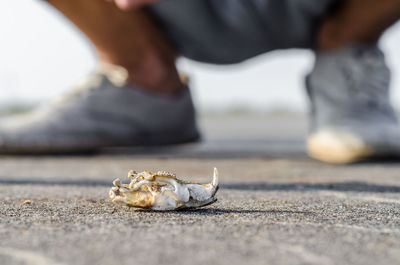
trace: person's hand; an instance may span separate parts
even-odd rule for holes
[[[148,4],[156,2],[161,0],[106,0],[110,2],[115,2],[115,3],[120,9],[124,10],[128,10]]]

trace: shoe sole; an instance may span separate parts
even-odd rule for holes
[[[201,138],[199,134],[188,138],[184,138],[173,140],[168,139],[164,137],[154,137],[139,140],[135,141],[115,143],[114,144],[108,143],[110,144],[99,143],[75,145],[54,145],[22,146],[0,146],[0,154],[3,155],[66,155],[91,154],[100,152],[104,149],[108,148],[129,147],[143,147],[177,145],[181,144],[192,143],[201,141]]]
[[[327,163],[338,164],[342,164],[358,162],[372,157],[374,154],[373,148],[365,144],[362,140],[350,133],[341,131],[331,130],[323,130],[310,136],[307,141],[307,151],[309,156],[313,158]]]

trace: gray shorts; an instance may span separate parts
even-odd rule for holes
[[[226,64],[237,63],[260,54],[277,49],[300,48],[313,48],[316,40],[316,31],[320,21],[340,0],[164,0],[148,7],[150,11],[161,28],[183,56],[199,61],[220,64]]]

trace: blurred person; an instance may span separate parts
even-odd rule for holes
[[[91,151],[110,146],[173,144],[196,141],[199,136],[195,119],[195,113],[186,78],[182,78],[175,67],[177,57],[182,56],[202,62],[218,64],[234,64],[276,49],[305,48],[315,51],[315,66],[306,79],[306,86],[311,106],[310,120],[311,125],[307,143],[308,152],[313,158],[332,163],[346,163],[374,157],[400,154],[400,128],[389,98],[390,72],[385,62],[384,55],[377,44],[382,33],[400,18],[400,0],[159,0],[48,0],[48,2],[74,23],[92,42],[100,58],[99,67],[85,80],[61,97],[24,116],[10,117],[0,123],[0,151],[15,153],[58,153]]]

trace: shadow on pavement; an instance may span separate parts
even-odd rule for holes
[[[400,186],[390,185],[382,185],[370,183],[362,182],[339,182],[317,183],[284,183],[286,184],[278,183],[256,182],[251,182],[247,183],[243,182],[244,183],[226,183],[220,186],[224,189],[235,190],[243,190],[247,191],[251,190],[258,191],[274,191],[278,190],[285,191],[299,191],[322,190],[360,192],[392,193],[400,193]]]
[[[188,215],[211,216],[215,216],[227,214],[303,214],[310,215],[315,213],[307,211],[301,211],[279,210],[262,210],[240,209],[234,209],[212,208],[201,208],[199,209],[187,209],[175,211],[160,211],[138,210],[134,210],[136,211],[146,213],[165,213],[177,215]]]
[[[253,158],[262,158],[266,159],[275,158],[306,158],[305,145],[303,141],[289,140],[234,140],[220,140],[216,141],[209,141],[194,143],[174,145],[148,146],[124,147],[115,147],[105,148],[95,151],[70,151],[62,153],[58,152],[34,152],[30,153],[28,152],[22,153],[4,152],[0,154],[0,158],[6,158],[11,156],[17,158],[32,158],[32,156],[45,158],[50,157],[55,158],[84,157],[82,158],[102,156],[142,158],[173,158],[218,159]]]
[[[44,186],[56,186],[54,185],[63,186],[98,186],[111,187],[112,184],[111,181],[91,180],[43,180],[21,179],[11,179],[1,178],[0,176],[0,185],[23,185]]]
[[[221,189],[229,190],[256,191],[313,191],[324,190],[350,192],[364,192],[387,193],[400,193],[400,186],[392,185],[382,185],[373,183],[359,182],[338,182],[316,183],[283,183],[261,182],[241,182],[239,183],[223,183],[220,185]],[[0,185],[22,185],[45,186],[52,186],[56,185],[61,186],[96,186],[111,187],[111,182],[107,181],[86,179],[76,180],[41,180],[0,178]]]

